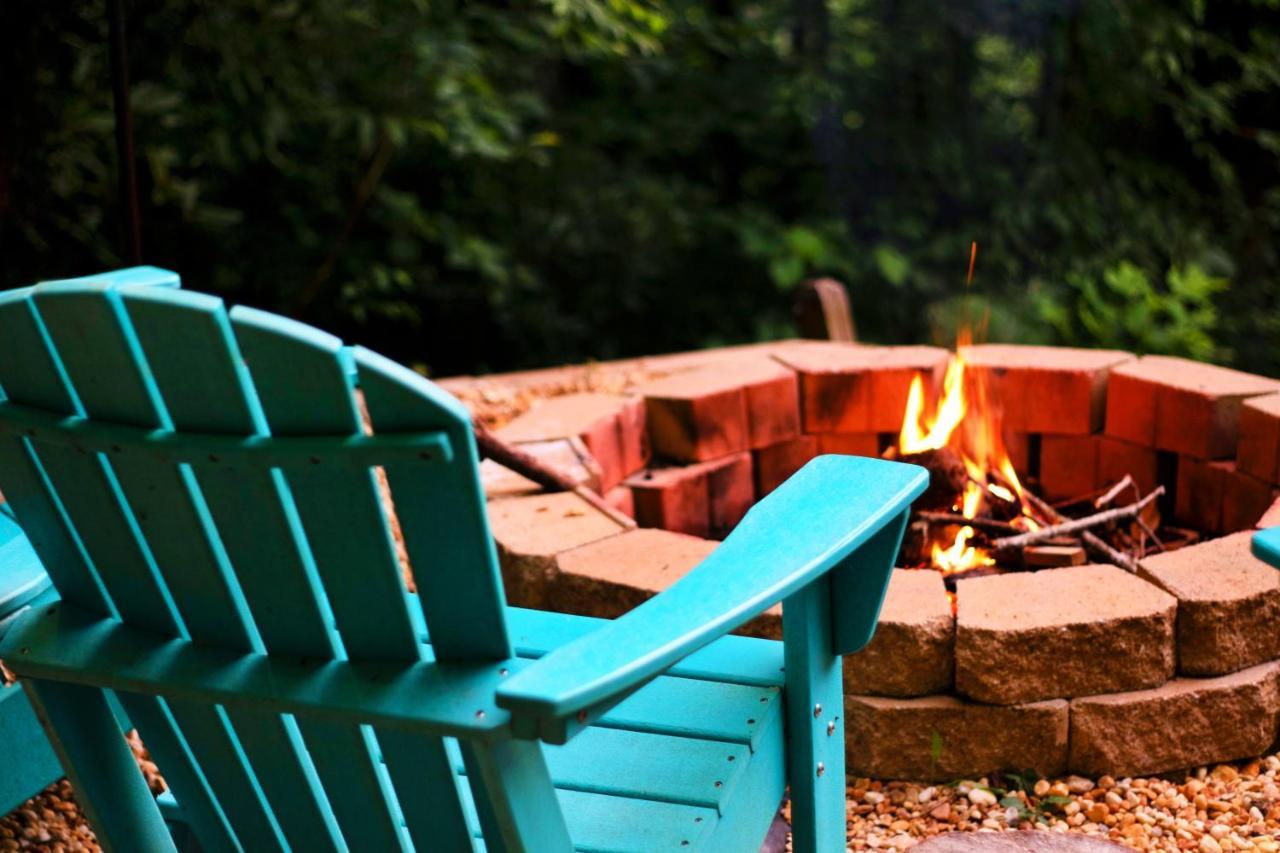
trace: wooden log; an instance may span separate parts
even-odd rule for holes
[[[1033,545],[1023,549],[1023,558],[1027,568],[1054,568],[1058,567],[1082,565],[1086,563],[1087,557],[1084,549],[1078,545]]]
[[[914,453],[897,455],[898,461],[919,465],[929,471],[930,479],[930,486],[914,505],[920,510],[941,510],[950,508],[958,501],[968,481],[967,472],[963,462],[957,454],[949,448],[945,447]]]

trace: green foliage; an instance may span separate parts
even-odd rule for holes
[[[1227,278],[1212,276],[1197,264],[1170,268],[1166,273],[1163,288],[1153,283],[1145,271],[1126,260],[1106,269],[1098,280],[1074,272],[1066,277],[1066,293],[1050,296],[1044,292],[1036,294],[1040,317],[1053,328],[1062,342],[1093,344],[1136,351],[1174,354],[1202,360],[1215,360],[1223,354],[1215,340],[1219,319],[1214,297],[1228,288]]]
[[[178,268],[191,286],[301,317],[442,374],[668,350],[789,333],[791,290],[808,276],[831,275],[849,283],[859,331],[877,341],[949,340],[966,318],[985,324],[992,339],[1063,342],[1185,354],[1280,373],[1280,126],[1280,9],[1270,0],[961,4],[876,0],[782,3],[775,0],[518,0],[504,5],[421,0],[231,0],[215,4],[129,0],[129,41],[146,261]],[[0,287],[120,264],[120,217],[103,5],[73,2],[6,5],[0,35],[7,101],[0,113]],[[973,292],[965,293],[964,274],[970,240],[980,244]]]

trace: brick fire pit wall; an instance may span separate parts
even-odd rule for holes
[[[1074,497],[1131,474],[1144,492],[1163,483],[1172,522],[1218,538],[1144,559],[1142,577],[1101,564],[961,580],[954,615],[940,574],[916,570],[895,570],[873,642],[845,660],[848,769],[856,775],[942,780],[1006,769],[1124,775],[1147,774],[1261,754],[1275,742],[1280,721],[1280,574],[1249,555],[1249,529],[1280,518],[1273,506],[1280,481],[1280,381],[1179,359],[1074,349],[988,345],[965,350],[971,373],[981,373],[1000,408],[1014,464],[1050,499]],[[817,453],[877,455],[897,438],[911,380],[918,375],[935,394],[951,356],[938,348],[865,346],[794,341],[443,383],[502,435],[602,491],[617,512],[605,514],[573,495],[541,495],[535,485],[487,461],[483,467],[495,535],[512,603],[593,615],[617,616],[673,582],[709,552],[753,504]],[[780,610],[775,608],[743,628],[746,634],[780,636]]]

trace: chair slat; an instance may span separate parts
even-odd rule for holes
[[[345,837],[352,848],[383,851],[412,849],[408,834],[402,824],[402,815],[386,771],[373,759],[378,750],[371,728],[304,719],[300,723],[309,751],[327,791],[336,817]]]
[[[373,473],[318,465],[312,469],[291,470],[286,476],[349,658],[417,661],[422,654],[406,606],[398,561]],[[256,388],[272,436],[360,434],[361,426],[341,341],[307,327],[263,312],[236,308],[231,314],[238,341]],[[362,567],[359,572],[350,571],[353,564]]]
[[[249,758],[258,782],[289,845],[296,850],[339,851],[348,849],[309,755],[298,723],[290,716],[250,710],[223,708],[235,731],[241,747]]]
[[[147,750],[163,771],[165,781],[181,804],[185,815],[197,833],[203,848],[211,853],[222,851],[238,851],[243,849],[202,772],[190,752],[176,722],[162,701],[154,697],[117,690],[116,695],[135,727],[144,735]]]
[[[438,661],[501,659],[510,655],[510,642],[504,617],[505,605],[494,544],[489,532],[469,415],[457,400],[413,372],[358,346],[353,354],[375,433],[440,429],[448,435],[456,460],[428,478],[392,465],[386,468],[394,502],[401,520],[410,563]]]
[[[196,475],[268,653],[322,659],[333,657],[337,651],[328,627],[327,598],[320,586],[293,496],[281,472],[227,469],[202,467]],[[220,300],[188,294],[129,290],[125,296],[143,348],[158,366],[156,381],[175,428],[197,432],[223,431],[246,435],[267,433],[261,402],[242,363],[254,355],[238,348]],[[312,801],[322,803],[326,822],[332,814],[345,838],[375,842],[384,849],[399,847],[402,834],[394,801],[389,802],[363,731],[357,726],[342,727],[301,719],[292,746],[273,733],[239,714],[232,716],[266,793],[291,842],[304,819],[315,817]],[[324,531],[331,537],[346,533],[340,517]],[[304,742],[310,767],[294,758]],[[286,776],[307,776],[302,786]],[[405,609],[402,599],[393,603],[403,613]],[[325,492],[324,499],[331,503],[334,492]],[[350,562],[341,566],[350,577]]]
[[[148,547],[144,550],[162,565],[155,570],[175,580],[170,590],[181,596],[180,610],[193,615],[199,626],[198,640],[245,651],[255,650],[252,628],[218,536],[189,470],[130,453],[102,467],[118,481],[133,512],[125,514],[138,520]],[[171,424],[149,366],[123,307],[119,292],[111,288],[63,285],[53,288],[37,288],[36,300],[74,387],[78,389],[85,416],[103,421],[161,428]],[[271,792],[290,791],[255,808],[265,813],[278,804],[286,836],[316,844],[331,834],[332,828],[324,808],[294,809],[297,792],[316,785],[296,737],[290,740],[277,715],[242,712],[234,716],[246,751],[257,760],[257,774]],[[232,363],[230,352],[205,348],[195,329],[187,328],[186,353],[196,352],[198,361]],[[209,383],[203,390],[215,389],[216,369],[194,374]],[[45,458],[71,454],[66,448],[45,447]],[[200,302],[202,297],[177,292],[175,299]],[[144,625],[137,612],[125,612],[127,621]],[[183,357],[165,355],[166,368]],[[179,327],[181,316],[194,316],[190,311],[170,319]],[[230,738],[230,732],[221,732],[214,743]],[[207,727],[217,728],[218,720],[207,720]]]
[[[110,466],[100,454],[81,454],[64,446],[33,446],[49,480],[74,523],[81,540],[120,615],[132,623],[166,635],[179,635],[182,631],[170,599]],[[121,402],[140,400],[145,406],[145,389],[130,361],[106,287],[58,288],[57,298],[48,299],[38,286],[31,297],[48,338],[46,353],[60,367],[59,378],[64,384],[63,396],[79,398],[82,405],[103,406],[109,413],[122,414]],[[130,365],[116,377],[102,372],[92,353],[100,348],[103,364]],[[37,400],[12,396],[14,402],[38,406]],[[138,425],[157,426],[155,419]],[[119,400],[111,398],[118,391]]]
[[[421,650],[406,607],[399,566],[372,470],[354,471],[328,466],[288,470],[286,477],[318,572],[324,585],[347,656],[351,660],[420,660]],[[272,436],[357,435],[362,431],[341,341],[307,327],[263,312],[235,308],[231,315],[236,334]],[[303,721],[303,732],[346,836],[383,850],[407,842],[400,825],[401,807],[377,759],[378,748],[371,729]]]
[[[221,707],[169,698],[167,705],[184,736],[191,751],[218,798],[221,808],[250,848],[256,850],[285,850],[286,846],[281,829],[269,807],[259,782],[232,724]]]
[[[387,770],[394,784],[408,831],[416,848],[423,851],[474,851],[474,845],[464,802],[471,799],[470,790],[454,771],[454,763],[445,739],[423,737],[418,734],[391,729],[379,729],[376,736],[382,748]]]
[[[121,292],[142,351],[147,357],[170,424],[177,429],[248,434],[260,431],[261,417],[247,383],[220,300],[197,294],[128,289]],[[195,509],[203,535],[218,546],[215,559],[201,564],[203,585],[215,591],[211,600],[192,579],[187,579],[174,594],[205,615],[211,625],[244,625],[254,636],[205,635],[200,638],[245,651],[281,646],[281,620],[261,610],[284,604],[275,598],[259,606],[258,617],[272,620],[259,641],[239,577],[245,578],[251,594],[262,589],[264,571],[253,563],[252,522],[242,511],[263,508],[279,519],[278,475],[265,471],[250,472],[254,487],[242,497],[244,508],[235,508],[235,479],[225,471],[205,469],[200,477],[184,467],[190,501],[174,495],[174,503]],[[274,815],[290,844],[303,849],[332,850],[343,846],[333,813],[297,726],[281,715],[249,710],[227,712]],[[306,607],[302,598],[297,609],[302,627],[323,656],[331,647],[323,633],[319,606]],[[286,591],[314,598],[315,592],[305,570],[289,575],[293,582]],[[297,550],[291,538],[275,537],[270,543],[296,563]],[[231,555],[238,555],[244,569],[236,576]],[[222,510],[207,508],[206,494],[219,502]]]
[[[0,469],[5,471],[6,498],[15,508],[27,534],[63,598],[96,613],[106,614],[113,611],[109,599],[63,510],[24,439],[4,439],[0,441]],[[77,414],[77,404],[46,344],[46,335],[30,301],[31,287],[0,294],[0,337],[8,352],[22,353],[21,360],[12,357],[0,358],[0,396],[64,415]]]
[[[93,613],[101,615],[114,615],[115,611],[105,590],[59,500],[49,484],[26,439],[0,439],[0,470],[4,471],[5,496],[9,504],[13,506],[26,534],[50,577],[64,599]]]

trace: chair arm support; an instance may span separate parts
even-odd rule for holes
[[[823,456],[816,458],[748,512],[738,526],[711,555],[670,588],[598,630],[551,653],[500,685],[496,704],[511,711],[516,735],[558,743],[681,659],[742,624],[829,571],[867,543],[881,556],[885,537],[873,538],[905,513],[929,482],[927,472],[917,466],[861,457]],[[888,558],[896,555],[897,539]]]

